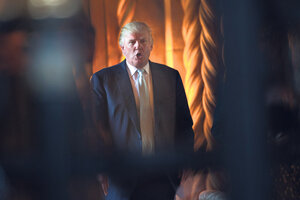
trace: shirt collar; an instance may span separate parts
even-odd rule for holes
[[[132,76],[135,74],[135,73],[137,69],[137,68],[132,65],[130,65],[126,60],[126,63],[129,69],[131,77]],[[149,74],[150,66],[148,61],[147,64],[143,67],[144,69],[147,73],[148,74]]]

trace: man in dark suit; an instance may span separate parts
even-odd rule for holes
[[[127,58],[124,61],[114,66],[106,68],[95,73],[91,80],[93,99],[95,103],[96,120],[106,145],[112,147],[116,150],[123,152],[135,153],[145,155],[155,155],[167,152],[193,151],[193,137],[194,135],[192,127],[193,123],[190,114],[183,85],[178,71],[161,64],[159,64],[149,61],[149,57],[153,46],[153,41],[150,28],[145,23],[139,22],[131,22],[122,28],[120,34],[119,43],[124,56]],[[111,179],[107,182],[104,176],[101,177],[103,190],[106,195],[106,199],[160,199],[165,200],[170,199],[174,199],[175,190],[178,183],[173,182],[169,175],[159,175],[155,176],[145,176],[137,178],[133,180],[121,180]]]

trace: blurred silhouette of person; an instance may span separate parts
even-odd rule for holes
[[[79,23],[77,18],[55,20],[47,19],[36,21],[23,18],[0,23],[0,89],[1,93],[0,102],[0,159],[7,161],[3,167],[11,187],[7,193],[9,199],[48,199],[50,194],[54,196],[65,195],[68,187],[69,193],[81,199],[91,193],[99,194],[98,190],[90,190],[91,186],[97,184],[96,180],[92,181],[86,177],[83,181],[77,181],[76,177],[69,178],[67,174],[60,171],[71,171],[68,163],[71,159],[78,161],[78,156],[82,156],[87,147],[82,128],[89,127],[85,122],[91,121],[91,117],[84,120],[83,111],[84,105],[90,104],[87,99],[78,99],[84,96],[83,90],[89,95],[89,76],[85,69],[85,63],[93,59],[89,57],[89,45],[85,37],[86,29],[81,27],[85,22]],[[79,79],[82,86],[77,92],[75,83]],[[74,78],[71,70],[76,67]],[[15,164],[14,160],[18,160],[17,167]],[[81,185],[75,191],[76,185]],[[8,167],[12,165],[12,171]],[[48,184],[39,184],[43,182]]]
[[[35,117],[36,107],[34,101],[34,96],[27,79],[27,72],[29,64],[29,54],[28,50],[29,44],[29,39],[32,33],[32,26],[31,21],[25,18],[16,18],[11,20],[0,22],[0,29],[0,90],[1,94],[0,101],[0,158],[7,160],[14,161],[14,159],[22,157],[24,160],[32,156],[37,151],[39,138],[37,133]],[[19,196],[28,197],[32,195],[32,188],[34,187],[31,181],[25,182],[23,178],[18,177],[17,173],[6,168],[7,166],[3,164],[3,170],[6,174],[7,182],[9,182],[6,193],[8,199],[14,199]]]
[[[144,22],[131,22],[124,26],[120,32],[119,44],[126,59],[117,65],[103,69],[93,75],[91,82],[93,99],[95,103],[95,109],[96,122],[103,137],[107,151],[115,151],[140,154],[141,155],[149,156],[167,152],[174,152],[178,153],[193,151],[193,124],[188,105],[183,85],[178,71],[161,64],[155,63],[149,60],[149,58],[153,45],[153,41],[150,28]],[[179,183],[178,174],[174,176],[163,174],[159,175],[157,174],[135,178],[131,177],[123,178],[109,177],[109,181],[104,175],[100,177],[106,198],[114,200],[123,199],[152,199],[161,200],[174,199],[175,191]]]
[[[0,88],[1,92],[0,103],[0,116],[1,122],[0,127],[1,133],[0,140],[2,144],[0,146],[0,152],[12,153],[22,150],[23,153],[30,151],[32,144],[29,144],[33,130],[31,116],[29,111],[32,106],[32,96],[28,85],[26,82],[26,76],[25,72],[27,67],[28,56],[27,48],[30,29],[30,26],[27,20],[23,19],[14,19],[13,21],[0,22],[0,41],[1,45],[0,50],[0,77],[1,84]]]

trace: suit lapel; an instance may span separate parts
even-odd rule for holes
[[[161,99],[162,93],[161,88],[162,88],[159,84],[162,77],[161,78],[161,74],[159,71],[159,67],[153,63],[149,61],[150,66],[151,70],[152,77],[153,99],[154,114],[155,126],[155,133],[156,135],[159,131],[158,130],[160,119],[159,121],[160,111],[160,107],[161,103],[160,97]]]
[[[124,61],[120,63],[120,68],[118,68],[117,79],[116,83],[117,82],[119,90],[123,99],[129,116],[138,131],[141,132],[140,127],[139,117],[137,115],[136,103],[135,100],[130,80],[126,67],[126,62],[124,59]],[[158,129],[160,121],[159,117],[160,115],[160,108],[162,95],[164,92],[160,84],[163,79],[162,75],[159,68],[156,64],[149,61],[150,68],[152,76],[153,96],[154,111],[155,129],[155,133],[156,135],[159,131]]]
[[[116,82],[117,82],[122,99],[123,97],[125,107],[126,107],[128,113],[130,118],[137,129],[140,133],[139,117],[138,119],[137,114],[136,104],[133,92],[131,83],[126,67],[126,62],[125,60],[120,64],[121,66],[118,71],[117,78]]]

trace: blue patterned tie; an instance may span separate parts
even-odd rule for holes
[[[143,153],[146,154],[150,154],[154,152],[154,145],[153,126],[153,122],[151,109],[150,102],[149,92],[147,86],[146,79],[145,81],[145,76],[147,72],[143,69],[138,69],[138,87],[140,106],[140,123],[142,139],[142,145]]]

